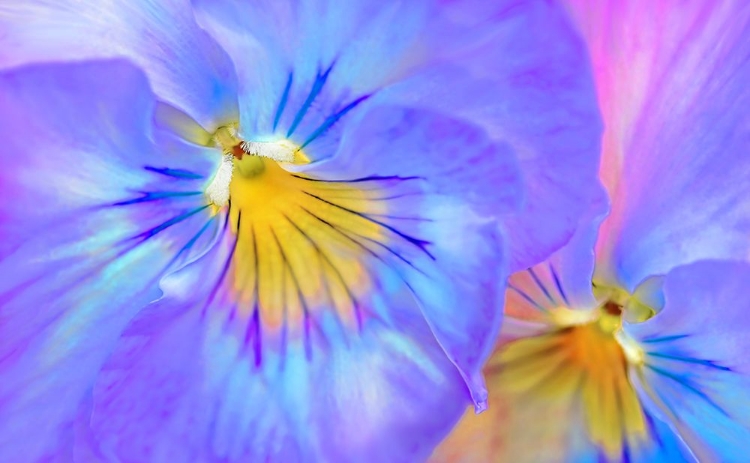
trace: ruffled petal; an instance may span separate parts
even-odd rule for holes
[[[111,0],[92,2],[81,2],[73,0],[8,0],[3,3],[0,22],[0,67],[5,68],[26,63],[120,57],[126,57],[141,66],[147,75],[158,97],[181,109],[211,132],[219,126],[237,120],[237,85],[236,75],[231,62],[225,53],[196,23],[188,0],[149,0],[133,2],[128,0]]]
[[[0,374],[0,461],[33,461],[56,452],[56,446],[65,442],[61,426],[72,419],[78,402],[124,326],[137,310],[159,295],[156,283],[166,268],[179,266],[203,253],[218,228],[206,208],[202,189],[217,160],[151,129],[154,100],[144,75],[126,62],[113,61],[70,65],[48,65],[16,69],[0,75],[0,138],[3,144],[0,189],[5,199],[0,205]]]
[[[624,327],[644,353],[643,366],[632,368],[631,375],[636,380],[642,400],[653,414],[668,422],[672,428],[684,441],[699,461],[743,461],[746,456],[747,443],[750,438],[750,408],[746,396],[750,383],[750,362],[747,356],[749,345],[747,333],[750,322],[750,304],[747,297],[747,282],[750,277],[750,266],[744,263],[721,261],[704,261],[675,269],[665,277],[665,306],[661,312],[646,322]]]
[[[455,18],[470,30],[491,28],[492,33],[473,47],[468,46],[448,59],[440,60],[386,89],[372,100],[426,108],[468,121],[485,129],[491,138],[509,145],[517,159],[524,179],[524,200],[521,210],[503,220],[509,234],[511,271],[523,270],[540,262],[567,242],[575,232],[577,223],[600,194],[597,180],[601,127],[585,50],[568,23],[564,12],[555,2],[502,2],[455,1],[443,3],[444,14]],[[448,33],[446,40],[455,39]]]
[[[115,354],[105,366],[94,391],[91,424],[97,445],[92,452],[122,462],[159,461],[222,461],[314,462],[319,461],[407,462],[422,460],[456,421],[469,399],[463,380],[435,340],[408,288],[385,266],[377,270],[384,286],[359,298],[359,309],[369,315],[358,332],[343,330],[330,314],[310,306],[309,332],[300,337],[291,324],[281,333],[268,323],[269,312],[231,304],[217,287],[224,276],[210,273],[211,268],[220,268],[235,251],[233,240],[225,240],[202,259],[164,280],[165,297],[133,322]]]
[[[504,277],[507,263],[506,242],[495,218],[497,213],[515,208],[520,188],[517,167],[509,147],[492,142],[483,130],[434,112],[396,107],[380,107],[367,112],[343,142],[337,156],[326,162],[316,163],[306,172],[327,179],[390,179],[379,200],[360,205],[361,211],[381,217],[394,238],[389,244],[392,255],[386,255],[412,290],[439,342],[467,380],[477,406],[481,408],[485,393],[479,370],[492,344],[501,312]],[[384,207],[387,213],[377,215],[378,207]]]
[[[597,271],[601,278],[619,284],[631,292],[645,277],[666,273],[673,267],[700,259],[745,257],[750,250],[750,204],[746,199],[750,193],[750,159],[747,155],[750,93],[746,83],[750,78],[750,9],[743,1],[713,2],[649,1],[603,2],[571,0],[570,4],[587,38],[594,62],[599,98],[608,128],[604,140],[602,176],[613,197],[613,215],[605,224],[598,252],[601,264]]]
[[[486,129],[491,137],[512,147],[523,172],[525,197],[521,210],[504,219],[511,239],[511,268],[522,269],[539,262],[571,238],[578,220],[596,191],[600,125],[584,49],[576,39],[559,7],[542,2],[519,3],[510,1],[399,2],[384,7],[381,2],[366,0],[348,2],[346,8],[335,2],[305,1],[293,6],[288,2],[195,1],[200,23],[230,52],[241,75],[242,130],[247,138],[290,138],[304,148],[312,160],[335,156],[340,140],[349,137],[350,122],[380,104],[426,108]]]

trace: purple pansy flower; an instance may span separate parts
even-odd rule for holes
[[[510,276],[506,298],[506,316],[498,347],[486,366],[491,412],[479,417],[467,416],[433,457],[434,463],[448,461],[594,462],[598,461],[679,462],[746,462],[750,433],[750,361],[750,287],[750,157],[748,153],[750,138],[750,90],[750,9],[745,2],[650,0],[615,1],[569,0],[570,8],[586,37],[593,58],[597,88],[605,122],[601,178],[612,198],[609,212],[603,197],[573,239],[547,261]]]
[[[0,461],[413,461],[426,457],[472,399],[477,409],[485,408],[486,393],[480,371],[498,328],[507,273],[535,264],[571,237],[596,190],[599,123],[583,48],[569,28],[562,8],[542,1],[375,2],[273,1],[120,1],[94,2],[9,0],[0,7],[0,107],[3,167],[0,178],[6,200],[0,206]]]

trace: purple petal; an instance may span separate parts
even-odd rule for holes
[[[199,460],[408,461],[424,458],[459,417],[470,397],[481,408],[485,393],[479,370],[498,330],[505,270],[502,235],[491,215],[495,207],[512,207],[517,179],[513,158],[474,127],[425,111],[382,108],[369,114],[339,156],[293,174],[265,160],[261,171],[245,179],[239,163],[235,188],[248,188],[247,195],[234,195],[223,236],[212,252],[162,283],[168,295],[130,328],[131,337],[113,359],[94,394],[94,428],[99,451],[129,462],[161,458]],[[417,148],[430,163],[409,155]],[[285,182],[283,196],[273,182]],[[457,150],[468,143],[476,152]]]
[[[399,235],[389,245],[404,261],[394,263],[410,286],[438,340],[467,380],[476,404],[481,407],[486,393],[479,372],[493,342],[501,310],[502,284],[506,270],[505,241],[496,221],[498,212],[512,210],[518,202],[519,182],[515,161],[507,146],[494,144],[481,129],[436,113],[421,110],[381,107],[368,112],[343,142],[337,157],[311,166],[309,172],[325,178],[392,178],[400,180],[382,203],[387,210],[387,221]],[[367,206],[374,209],[378,202]]]
[[[596,177],[599,155],[601,126],[584,48],[571,29],[561,8],[550,2],[485,2],[461,0],[449,3],[445,15],[473,30],[491,32],[478,46],[465,48],[449,60],[443,60],[392,86],[373,98],[374,102],[385,101],[431,109],[483,127],[492,139],[509,145],[518,161],[524,180],[524,200],[521,210],[503,220],[510,240],[511,270],[519,271],[539,263],[571,238],[581,217],[599,194]],[[472,37],[472,32],[464,31],[463,37]]]
[[[750,277],[750,266],[744,263],[723,261],[703,261],[675,269],[666,276],[664,292],[666,304],[662,311],[645,323],[625,326],[625,331],[633,337],[645,354],[644,365],[632,372],[631,376],[637,380],[640,395],[652,412],[669,423],[701,461],[742,461],[750,434],[750,408],[745,396],[750,385],[750,362],[747,357],[750,341],[747,335],[750,324],[750,303],[747,297],[747,282]]]
[[[346,7],[326,1],[249,3],[195,0],[199,21],[233,57],[241,79],[241,123],[249,138],[288,137],[303,146],[311,159],[320,160],[333,156],[354,120],[379,103],[431,109],[486,129],[493,139],[508,144],[518,158],[525,182],[523,207],[503,220],[511,240],[511,267],[517,270],[534,265],[565,243],[573,234],[579,219],[596,193],[596,171],[598,166],[600,125],[584,50],[570,29],[562,9],[543,2],[518,3],[509,1],[404,2],[383,7],[382,2],[367,0],[348,2]]]
[[[228,293],[213,293],[222,277],[209,271],[224,264],[233,247],[232,240],[225,240],[205,257],[163,281],[166,295],[133,323],[101,375],[93,393],[94,401],[91,423],[98,446],[92,451],[120,461],[413,461],[423,459],[456,420],[469,400],[463,381],[436,341],[405,286],[386,268],[378,276],[390,286],[360,297],[362,310],[382,313],[368,318],[360,331],[343,331],[323,309],[311,307],[313,322],[309,338],[293,335],[293,325],[286,336],[261,318],[260,331],[252,331],[253,318],[242,319],[241,308],[231,306]],[[263,317],[269,315],[268,308],[261,308]]]
[[[235,72],[226,54],[207,34],[196,25],[188,0],[150,0],[133,2],[128,0],[111,0],[104,2],[82,2],[74,0],[8,0],[3,2],[3,11],[0,19],[0,69],[27,63],[121,57],[126,57],[143,68],[159,98],[183,110],[211,132],[218,126],[237,120],[237,88]]]
[[[746,200],[750,192],[750,157],[746,155],[750,136],[750,92],[746,83],[750,78],[750,11],[742,1],[715,2],[649,1],[611,2],[570,1],[587,36],[595,67],[600,101],[608,128],[604,140],[602,177],[613,199],[612,215],[604,224],[599,254],[602,263],[597,274],[631,291],[645,278],[666,273],[672,268],[701,259],[738,257],[750,254],[750,203]]]
[[[206,176],[218,161],[173,140],[155,145],[149,137],[162,138],[150,128],[154,102],[144,75],[125,62],[114,61],[71,65],[47,65],[19,69],[0,74],[0,135],[4,144],[0,182],[4,200],[0,205],[0,377],[0,460],[31,461],[56,452],[57,441],[64,442],[61,426],[73,418],[76,407],[123,327],[140,307],[159,296],[158,279],[167,268],[194,259],[207,246],[216,227],[205,209],[202,191]]]

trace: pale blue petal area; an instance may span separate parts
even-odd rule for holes
[[[750,264],[727,261],[703,261],[678,268],[666,275],[664,291],[665,308],[651,319],[641,324],[626,325],[625,330],[645,352],[644,366],[632,370],[631,377],[637,380],[639,394],[652,414],[669,422],[700,461],[720,461],[737,462],[746,460],[747,443],[750,438],[750,403],[747,399],[747,392],[750,388],[750,362],[747,355],[750,345],[747,333],[750,326],[750,301],[747,297],[747,283],[750,278]]]
[[[156,284],[167,267],[181,265],[203,252],[217,228],[205,208],[202,189],[217,161],[202,152],[151,130],[154,99],[144,75],[130,64],[118,61],[65,65],[43,65],[17,69],[0,74],[0,137],[3,141],[0,187],[4,199],[0,204],[0,402],[0,461],[36,461],[65,451],[57,447],[69,445],[67,424],[75,415],[76,407],[123,327],[139,308],[160,295]]]
[[[232,252],[232,237],[228,236],[202,259],[163,280],[164,297],[135,319],[105,367],[94,389],[91,428],[97,444],[91,451],[113,461],[291,462],[384,462],[421,462],[461,415],[470,399],[462,378],[435,340],[408,289],[386,265],[375,269],[385,286],[361,299],[363,310],[380,314],[366,319],[361,330],[344,332],[323,313],[313,321],[311,352],[304,338],[282,335],[263,325],[261,355],[244,335],[246,327],[239,328],[223,292],[215,292],[222,275],[206,269],[222,267]]]
[[[676,462],[697,463],[695,457],[687,447],[680,437],[674,432],[668,424],[655,416],[654,416],[645,411],[648,433],[646,437],[634,441],[630,441],[622,460],[637,463],[666,462]]]
[[[672,430],[669,425],[646,412],[646,433],[636,438],[630,437],[625,444],[621,454],[614,458],[610,457],[597,445],[588,439],[584,423],[571,427],[569,434],[569,447],[564,458],[558,461],[581,463],[631,463],[680,462],[691,463],[697,461],[679,437]]]
[[[196,23],[188,0],[108,0],[89,2],[70,0],[5,0],[0,8],[0,68],[6,68],[26,63],[68,61],[121,57],[130,59],[144,70],[157,96],[186,112],[212,133],[216,126],[237,121],[237,79],[231,61],[223,50]]]
[[[720,5],[709,2],[673,2],[659,10],[667,20],[644,26],[644,34],[635,36],[635,44],[646,43],[648,34],[664,38],[662,56],[652,58],[654,62],[638,64],[636,69],[650,70],[651,75],[636,82],[646,88],[636,90],[645,94],[638,118],[627,130],[622,146],[620,183],[614,195],[611,230],[603,247],[609,255],[599,271],[631,291],[646,277],[667,273],[674,267],[702,259],[739,258],[750,254],[750,182],[750,158],[747,153],[750,136],[750,90],[746,84],[750,79],[750,10],[745,2],[725,2]],[[647,9],[636,16],[647,21],[652,17]],[[638,26],[624,32],[629,38]]]
[[[330,180],[368,178],[398,179],[399,184],[388,192],[389,201],[383,201],[386,222],[395,232],[388,244],[394,255],[385,255],[414,293],[435,336],[466,379],[476,403],[481,408],[486,394],[479,371],[494,341],[502,309],[503,290],[507,269],[506,240],[496,218],[500,212],[514,210],[518,203],[519,181],[516,162],[507,146],[492,142],[482,129],[434,112],[396,107],[379,107],[367,112],[342,142],[339,153],[327,161],[311,164],[306,173]]]

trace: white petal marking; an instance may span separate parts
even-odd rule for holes
[[[269,158],[278,162],[294,162],[296,147],[292,144],[286,141],[268,142],[263,142],[245,141],[241,143],[241,147],[247,154]]]
[[[211,203],[218,207],[222,207],[228,204],[230,191],[230,184],[232,179],[233,169],[233,155],[229,154],[223,155],[221,164],[214,177],[211,183],[206,190],[205,193]]]

